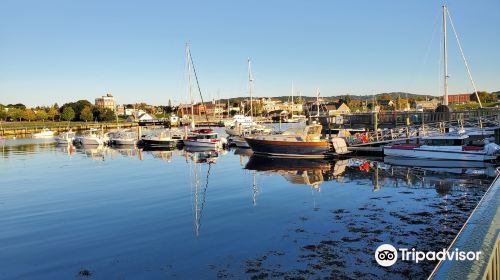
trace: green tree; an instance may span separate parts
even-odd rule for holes
[[[16,120],[21,121],[25,116],[25,112],[23,109],[19,109],[14,107],[13,108],[9,108],[8,115],[8,117],[12,119],[12,120]]]
[[[116,118],[116,116],[114,111],[108,108],[100,108],[99,119],[99,121],[107,121],[105,122],[114,121]]]
[[[59,115],[59,112],[57,107],[55,106],[53,106],[49,109],[48,114],[48,118],[52,119],[53,122]]]
[[[35,112],[31,109],[25,109],[25,119],[29,121],[30,122],[34,120],[36,120],[36,116]]]
[[[4,111],[6,110],[2,107],[1,109],[0,107],[0,120],[6,120],[8,116],[7,111]]]
[[[497,101],[497,97],[496,93],[490,93],[483,91],[479,91],[477,92],[482,103],[496,102]],[[473,94],[470,94],[470,100],[473,101],[477,102],[477,98],[475,93],[471,93]]]
[[[8,104],[7,107],[9,108],[13,108],[22,109],[22,110],[26,109],[26,106],[25,105],[21,103],[16,103],[18,104]]]
[[[90,106],[85,106],[80,113],[79,119],[83,121],[92,121],[94,117],[92,111],[92,110]]]
[[[75,117],[75,113],[73,109],[69,106],[68,106],[64,108],[62,113],[61,116],[63,120],[70,121],[74,119]]]
[[[39,120],[44,121],[48,119],[48,115],[46,111],[41,109],[36,112],[36,119]]]

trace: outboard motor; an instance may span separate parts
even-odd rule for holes
[[[498,145],[494,143],[486,143],[484,147],[485,150],[487,155],[500,155],[500,145]]]

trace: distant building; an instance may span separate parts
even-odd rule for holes
[[[154,117],[142,110],[137,110],[139,111],[136,111],[131,115],[128,116],[126,121],[129,122],[149,121],[154,120]]]
[[[469,103],[470,101],[470,94],[457,94],[453,95],[448,95],[448,103],[451,104],[462,104]]]
[[[209,115],[220,115],[224,113],[225,111],[225,107],[223,104],[219,104],[207,103],[205,106],[206,114]]]
[[[288,108],[284,108],[281,106],[281,102],[279,99],[273,98],[263,98],[260,100],[263,105],[263,111],[270,112],[276,111],[279,110],[285,110]]]
[[[111,93],[107,93],[106,96],[103,96],[95,99],[95,106],[101,108],[106,108],[110,109],[114,111],[116,110],[116,103],[114,98],[112,94]]]
[[[117,108],[116,110],[116,114],[121,116],[124,115],[125,115],[125,110],[126,110],[124,105],[119,105],[115,108]]]
[[[389,107],[394,107],[394,103],[393,100],[379,100],[378,103],[379,105]]]
[[[432,110],[434,110],[440,105],[441,101],[435,98],[429,101],[414,101],[413,103],[413,107],[415,107],[417,111]]]
[[[194,115],[201,115],[206,113],[206,109],[205,105],[201,104],[196,104],[192,106],[190,105],[192,104],[180,104],[177,111],[177,115],[182,116],[187,115],[191,115],[192,113],[191,109],[193,108],[193,111]]]

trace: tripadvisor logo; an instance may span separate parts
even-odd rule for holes
[[[379,246],[375,252],[375,258],[378,264],[382,266],[387,267],[392,266],[397,260],[397,258],[398,254],[396,248],[389,244],[384,244]]]
[[[409,261],[417,263],[421,261],[428,260],[432,261],[436,260],[463,261],[475,261],[479,260],[482,251],[468,251],[468,252],[457,249],[450,251],[443,249],[439,251],[429,251],[425,252],[416,250],[413,248],[410,250],[406,248],[400,248],[398,250],[393,246],[389,244],[382,244],[375,250],[375,259],[380,266],[388,267],[394,265],[398,259],[398,251],[402,261]]]

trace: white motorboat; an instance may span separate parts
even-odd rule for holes
[[[237,123],[241,124],[245,126],[249,126],[254,125],[256,124],[250,116],[238,115],[234,115],[233,119],[224,121],[224,125],[225,127],[229,127],[233,126]]]
[[[75,139],[75,131],[74,133],[71,129],[70,131],[59,134],[56,138],[57,145],[58,144],[72,144]]]
[[[131,131],[122,131],[115,134],[114,134],[113,138],[110,139],[113,144],[118,145],[135,145],[139,142],[137,132]]]
[[[146,147],[169,148],[175,148],[180,140],[178,137],[183,137],[169,129],[164,129],[166,130],[156,131],[148,135],[144,135],[142,138],[142,142]]]
[[[476,146],[467,146],[468,135],[462,134],[445,134],[443,135],[431,136],[423,138],[424,144],[396,144],[384,147],[384,155],[388,156],[412,158],[435,159],[459,160],[472,161],[484,161],[495,160],[499,154],[500,146],[493,143],[487,143],[484,147]]]
[[[286,121],[286,122],[291,123],[297,123],[306,122],[307,118],[306,116],[302,115],[292,115],[290,119],[289,117]]]
[[[218,149],[223,148],[224,143],[225,139],[219,137],[218,133],[214,132],[212,129],[208,128],[209,129],[200,129],[192,130],[190,135],[183,141],[185,146],[190,147],[200,147],[214,149]]]
[[[87,131],[86,131],[79,137],[77,137],[75,141],[82,145],[89,146],[102,145],[106,144],[109,140],[108,136],[104,134],[101,130],[95,129],[91,129]]]
[[[49,138],[54,136],[54,132],[46,128],[43,128],[41,132],[37,133],[32,134],[33,138]]]

